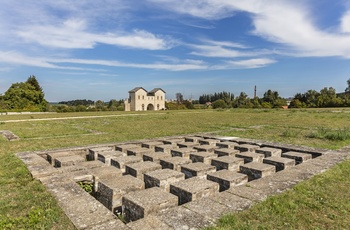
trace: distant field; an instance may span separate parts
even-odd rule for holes
[[[0,115],[0,130],[9,130],[21,138],[21,141],[11,142],[0,136],[0,229],[36,228],[53,229],[75,229],[58,207],[55,201],[39,182],[33,181],[23,163],[13,155],[18,152],[78,146],[126,141],[202,132],[214,132],[220,135],[234,136],[265,140],[309,146],[318,148],[337,149],[350,145],[350,109],[338,108],[340,109],[270,110],[246,110],[242,109],[226,110],[195,110],[144,112],[105,112],[83,113],[7,115]],[[350,168],[350,162],[346,162],[323,177],[328,180],[337,179],[339,187],[350,186],[350,181],[347,168]],[[326,184],[318,183],[322,178],[315,181],[308,182],[297,188],[296,192],[314,188],[328,195]],[[350,199],[348,193],[340,189],[341,194],[337,194],[345,205],[337,215],[348,217],[350,210]],[[336,228],[336,223],[345,226],[350,222],[343,222],[339,219],[319,226],[319,228]],[[259,222],[239,222],[240,228],[255,229],[260,225]],[[281,196],[274,197],[273,202],[292,202],[297,196],[287,197]],[[310,216],[309,222],[317,221],[317,211]],[[260,221],[267,221],[269,213],[265,211]],[[288,205],[281,205],[281,213],[288,212]],[[299,224],[293,225],[287,225],[287,228],[303,228]],[[253,215],[256,210],[249,211],[239,215]],[[229,229],[231,225],[221,225],[222,229]],[[310,196],[302,199],[314,199]],[[238,217],[229,217],[233,220]],[[272,227],[265,224],[266,228]],[[318,186],[313,186],[314,182]]]

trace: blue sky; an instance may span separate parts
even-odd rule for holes
[[[283,97],[288,97],[314,89],[318,91],[325,87],[333,87],[338,92],[343,92],[350,77],[350,2],[346,0],[184,0],[86,0],[82,1],[60,0],[28,0],[24,1],[0,0],[0,93],[4,93],[13,83],[25,81],[31,75],[35,75],[43,88],[48,101],[58,101],[80,99],[104,100],[128,98],[128,90],[141,86],[147,90],[160,87],[166,91],[168,99],[175,98],[175,93],[182,93],[186,99],[198,99],[199,95],[225,91],[231,92],[237,95],[242,91],[252,98],[256,84],[258,97],[269,89],[276,91]]]

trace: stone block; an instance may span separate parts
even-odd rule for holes
[[[169,145],[177,146],[178,143],[184,142],[184,138],[174,138],[172,139],[167,139],[163,140],[163,143]]]
[[[86,161],[77,163],[76,166],[80,166],[85,169],[90,169],[102,167],[106,166],[103,162],[95,160],[93,161]]]
[[[115,147],[111,146],[105,146],[103,147],[99,147],[89,148],[88,151],[88,160],[91,161],[93,160],[97,160],[97,154],[100,152],[106,152],[104,151],[108,152],[116,150],[115,149]]]
[[[145,173],[157,170],[162,169],[161,165],[150,161],[146,161],[144,162],[140,162],[131,164],[127,164],[125,167],[126,171],[126,174],[129,174],[143,181],[144,179],[144,173]]]
[[[106,151],[102,152],[99,152],[97,155],[97,159],[102,162],[106,164],[107,165],[111,165],[111,158],[116,157],[125,156],[126,154],[122,152],[118,151]]]
[[[216,154],[220,157],[223,156],[235,156],[235,154],[240,153],[240,151],[236,149],[230,148],[218,148],[220,149],[215,149],[214,152]]]
[[[178,200],[176,196],[170,193],[166,192],[161,189],[157,187],[154,187],[149,189],[138,191],[133,192],[126,195],[122,198],[124,216],[127,222],[137,220],[143,218],[152,214],[157,214],[160,210],[164,210],[173,207],[177,206]]]
[[[211,164],[212,159],[214,159],[218,157],[217,154],[210,152],[199,152],[195,153],[191,153],[190,156],[190,161],[191,159],[193,163],[197,162],[201,162],[205,163],[209,165]]]
[[[73,155],[70,152],[66,151],[62,152],[57,152],[47,153],[47,159],[50,164],[54,166],[55,164],[55,159],[58,157],[69,156]]]
[[[109,166],[105,165],[103,167],[99,167],[91,168],[87,170],[91,175],[93,175],[95,183],[97,183],[99,179],[107,179],[122,176],[122,171],[119,169],[113,166]]]
[[[180,142],[176,144],[178,145],[177,146],[180,148],[192,148],[196,146],[197,146],[201,145],[197,142]]]
[[[126,153],[128,153],[126,152],[130,149],[141,148],[141,144],[119,144],[121,145],[116,145],[115,149],[118,151],[120,151]]]
[[[67,156],[57,157],[55,160],[55,167],[60,167],[71,166],[77,164],[77,163],[86,161],[87,160],[83,157],[78,155],[74,155],[72,156]]]
[[[130,230],[130,228],[125,225],[120,219],[116,218],[109,220],[109,221],[94,225],[95,226],[89,226],[89,228],[85,228],[83,229],[96,230],[108,230],[112,229],[125,230]]]
[[[222,193],[229,193],[237,196],[243,198],[250,200],[253,203],[262,201],[266,199],[267,199],[268,195],[266,192],[259,189],[254,188],[249,186],[250,184],[250,182],[249,181],[246,185],[236,186],[238,187],[233,187],[221,193],[220,192],[220,196]]]
[[[216,146],[217,143],[221,141],[220,140],[214,139],[202,139],[204,140],[199,140],[199,144],[202,145],[207,145]]]
[[[211,165],[215,166],[217,171],[225,169],[235,172],[237,172],[240,170],[239,166],[244,164],[244,159],[242,158],[238,158],[231,156],[224,156],[213,159],[212,158]]]
[[[179,157],[187,158],[189,159],[191,153],[195,153],[198,151],[192,148],[184,147],[185,148],[173,149],[171,151],[171,155],[174,157],[178,156]]]
[[[182,171],[185,175],[185,178],[197,177],[205,179],[207,174],[213,172],[217,171],[216,170],[215,166],[212,166],[201,162],[197,162],[195,163],[191,163],[186,165],[182,165],[181,168],[181,173]]]
[[[256,179],[262,178],[273,174],[276,172],[275,166],[273,165],[266,164],[257,162],[252,162],[240,166],[240,172],[244,174],[248,175],[249,182],[250,181]]]
[[[217,149],[220,147],[209,145],[202,145],[193,147],[195,149],[199,152],[215,152],[213,151]]]
[[[185,175],[183,173],[169,169],[160,169],[162,170],[158,170],[150,172],[144,174],[144,178],[145,186],[146,188],[157,187],[158,187],[165,191],[169,192],[171,183],[174,183],[185,179]]]
[[[148,148],[154,150],[155,150],[155,146],[157,145],[161,145],[164,143],[161,141],[148,141],[150,142],[145,142],[140,145],[143,147]]]
[[[163,222],[169,226],[173,229],[178,230],[192,230],[201,229],[205,227],[209,227],[209,226],[214,224],[214,222],[204,216],[197,213],[182,206],[177,206],[179,207],[176,207],[161,211],[157,217]]]
[[[125,172],[125,166],[126,164],[130,164],[140,162],[142,161],[142,158],[137,156],[120,156],[118,157],[112,157],[111,160],[111,166],[112,166],[119,168],[124,174]]]
[[[129,222],[127,225],[130,230],[141,230],[139,229],[146,230],[153,230],[157,229],[166,230],[175,230],[164,222],[160,220],[157,216],[153,215],[149,215],[144,218],[136,221]]]
[[[274,156],[266,158],[263,159],[263,163],[268,164],[274,165],[276,167],[276,171],[280,171],[285,169],[288,168],[295,166],[295,161],[294,159],[279,157],[272,157]]]
[[[92,168],[87,170],[89,174],[93,176],[94,188],[95,192],[96,191],[98,190],[98,182],[102,179],[106,180],[111,179],[122,176],[122,171],[116,167],[110,166],[105,165],[104,167],[100,167]]]
[[[220,142],[216,143],[216,146],[220,147],[218,148],[223,148],[234,149],[234,146],[238,145],[238,143],[230,141],[222,141],[224,142]]]
[[[121,176],[107,179],[103,179],[99,180],[98,185],[98,189],[96,193],[96,199],[102,203],[106,207],[110,210],[114,212],[121,212],[122,201],[122,197],[128,193],[138,190],[145,189],[144,182],[136,178],[129,175],[124,175],[126,176]]]
[[[172,157],[170,153],[158,152],[151,152],[149,153],[145,153],[143,156],[143,160],[146,161],[151,161],[156,163],[159,164],[161,159],[171,158]]]
[[[224,191],[232,187],[244,184],[248,182],[248,176],[245,174],[234,172],[225,169],[213,173],[209,173],[207,176],[207,179],[218,183],[220,187],[220,192],[223,191]]]
[[[280,156],[287,158],[294,159],[296,162],[296,164],[299,164],[312,159],[312,154],[297,152],[293,151],[289,151],[289,152],[282,153],[282,155]]]
[[[149,153],[155,152],[154,151],[154,150],[146,148],[140,147],[137,147],[133,148],[127,149],[127,155],[130,156],[134,156],[143,157],[144,154]]]
[[[76,229],[95,229],[92,227],[98,225],[102,225],[105,223],[116,219],[115,215],[114,215],[106,208],[93,197],[84,191],[78,184],[74,182],[64,183],[59,185],[53,184],[48,185],[48,189],[58,201],[60,205],[65,214],[70,220],[74,225]],[[124,224],[119,221],[113,226],[118,229],[123,229]]]
[[[161,152],[170,154],[172,149],[176,149],[179,147],[175,146],[174,146],[170,144],[164,144],[162,145],[156,145],[155,147],[155,151],[157,152]]]
[[[164,170],[166,168],[178,171],[181,171],[181,166],[184,165],[192,163],[193,162],[189,159],[181,157],[169,157],[171,158],[167,158],[160,160],[160,164]]]
[[[193,137],[185,137],[185,142],[191,142],[198,143],[199,145],[199,141],[205,139],[201,137],[191,136]]]
[[[233,190],[233,188],[236,189],[237,187],[234,187],[232,188],[228,190],[215,195],[216,196],[209,197],[209,199],[211,199],[227,207],[227,208],[231,213],[241,211],[247,209],[252,206],[253,202],[250,200],[233,194],[227,191]],[[245,185],[241,186],[238,187],[240,187],[244,187]]]
[[[198,177],[194,177],[192,178],[180,181],[170,185],[170,193],[171,193],[177,196],[178,198],[179,205],[205,197],[213,196],[219,192],[219,184],[205,179],[202,179]]]
[[[208,197],[204,198],[189,202],[190,203],[185,204],[186,208],[197,213],[198,213],[215,222],[216,221],[223,215],[229,212],[231,210],[224,205],[217,202],[213,200]]]
[[[264,158],[265,155],[263,154],[252,152],[240,152],[235,155],[235,157],[244,159],[244,163],[255,162],[262,162]]]
[[[239,150],[241,152],[256,152],[254,151],[258,149],[261,147],[257,145],[245,144],[240,144],[235,146],[234,147],[234,148]]]
[[[261,147],[263,148],[260,148],[254,151],[257,153],[260,153],[265,155],[265,159],[267,157],[281,157],[282,150],[277,148],[265,147]]]
[[[31,174],[33,178],[40,179],[40,178],[48,176],[53,175],[59,172],[57,169],[58,168],[51,167],[53,166],[46,161],[47,160],[41,159],[46,162],[44,162],[41,164],[31,164],[27,165],[27,167]]]

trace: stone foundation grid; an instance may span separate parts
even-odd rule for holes
[[[233,137],[225,137],[213,135],[188,135],[157,139],[102,145],[47,151],[18,153],[17,156],[24,162],[34,178],[40,180],[44,185],[56,198],[60,205],[77,229],[144,229],[197,229],[213,224],[221,215],[246,209],[256,202],[262,201],[271,195],[285,191],[300,181],[322,172],[348,157],[347,151],[332,151]]]

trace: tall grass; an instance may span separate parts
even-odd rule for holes
[[[337,129],[321,128],[323,127],[319,128],[315,131],[308,135],[307,137],[312,138],[325,139],[333,141],[341,141],[350,140],[350,129],[349,127]]]

